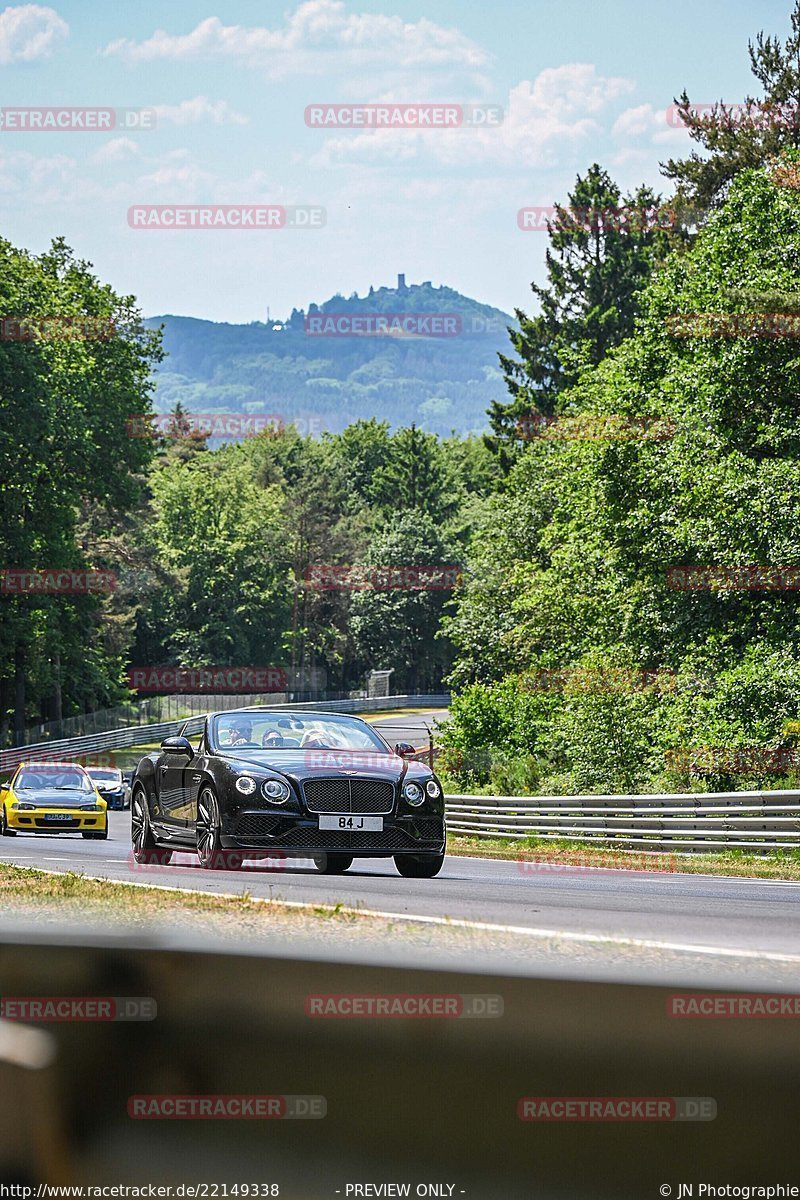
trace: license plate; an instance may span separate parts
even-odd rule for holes
[[[325,831],[379,832],[383,830],[383,817],[349,814],[333,815],[320,815],[319,820],[319,829]]]
[[[53,814],[44,814],[44,820],[48,821],[59,822],[70,821],[74,818],[69,814],[65,814],[55,813]]]

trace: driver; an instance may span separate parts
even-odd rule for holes
[[[321,749],[328,748],[328,743],[322,730],[312,728],[305,732],[300,743],[301,748]]]
[[[252,723],[249,719],[243,718],[237,718],[232,723],[229,730],[229,745],[234,746],[238,746],[247,744],[251,741],[252,735]]]

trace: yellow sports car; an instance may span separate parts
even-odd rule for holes
[[[11,779],[0,791],[0,836],[14,836],[18,832],[55,834],[65,832],[80,832],[86,839],[106,839],[108,835],[107,802],[103,800],[83,767],[73,763],[21,763]]]

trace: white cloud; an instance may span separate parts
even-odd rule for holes
[[[110,140],[91,154],[88,161],[94,165],[104,165],[124,163],[141,157],[141,149],[138,144],[128,137],[119,137]]]
[[[182,126],[208,121],[217,126],[229,124],[244,125],[250,121],[248,117],[235,111],[225,100],[213,101],[204,96],[197,96],[192,99],[182,101],[176,105],[158,105],[154,106],[158,124],[167,123]]]
[[[473,128],[414,130],[380,129],[354,134],[346,133],[328,138],[312,160],[312,166],[327,166],[343,164],[401,162],[427,154],[440,163],[452,165],[528,167],[545,168],[559,165],[565,157],[603,132],[596,118],[603,109],[635,86],[632,80],[600,76],[592,64],[569,64],[561,67],[545,69],[534,81],[522,81],[510,91],[502,124]]]
[[[109,141],[83,161],[64,154],[41,157],[20,150],[0,155],[0,214],[7,218],[5,206],[13,193],[14,207],[19,209],[22,196],[26,207],[39,211],[53,211],[59,222],[67,215],[85,215],[86,211],[112,217],[121,229],[125,224],[128,207],[135,204],[252,203],[308,203],[318,198],[292,191],[258,169],[233,179],[208,170],[192,159],[186,148],[176,148],[161,156],[143,158],[136,145],[124,137]],[[103,169],[113,161],[136,167],[124,179]]]
[[[652,132],[655,114],[652,107],[648,102],[639,106],[625,110],[617,119],[612,128],[612,134],[621,137],[638,137],[648,132]]]
[[[69,36],[69,27],[54,9],[33,4],[9,6],[0,13],[0,64],[7,65],[17,62],[34,62],[51,56],[58,43]]]
[[[142,203],[145,195],[150,198],[155,194],[169,202],[182,203],[190,203],[200,201],[214,177],[195,163],[187,162],[180,166],[164,165],[137,179],[136,186],[142,190]]]
[[[684,143],[687,135],[685,127],[680,125],[676,127],[668,118],[668,109],[655,110],[651,104],[647,103],[625,110],[617,119],[612,128],[612,134],[620,139],[633,140],[640,139],[642,146],[676,146]]]
[[[418,22],[407,22],[398,16],[375,13],[348,13],[343,0],[306,0],[287,16],[282,27],[271,29],[261,26],[248,27],[223,24],[218,16],[205,18],[189,34],[171,35],[160,29],[142,43],[121,38],[105,47],[104,54],[119,55],[132,62],[214,60],[232,62],[265,70],[275,78],[297,73],[318,73],[323,69],[349,74],[378,66],[394,69],[440,70],[444,68],[476,71],[486,65],[490,58],[484,50],[456,29],[443,27],[423,17]]]
[[[548,112],[562,120],[580,114],[597,114],[612,101],[635,90],[635,81],[622,77],[606,77],[598,75],[595,65],[587,63],[573,63],[543,70],[529,87],[531,103],[539,110]]]

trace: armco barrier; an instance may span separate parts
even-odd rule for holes
[[[125,748],[158,741],[175,734],[185,727],[189,735],[202,730],[206,712],[193,717],[147,725],[137,725],[122,729],[111,730],[101,733],[14,747],[0,751],[0,772],[10,770],[19,762],[43,757],[68,759],[83,755]],[[444,708],[451,702],[448,694],[414,696],[395,696],[378,698],[342,700],[279,705],[265,703],[264,707],[287,708],[294,710],[327,711],[345,713],[388,711],[409,707],[430,708]]]
[[[447,799],[448,832],[481,838],[494,837],[521,839],[532,836],[577,841],[597,841],[607,846],[660,850],[710,850],[718,847],[763,850],[800,848],[800,791],[785,790],[691,794],[602,795],[529,797],[450,795]]]

